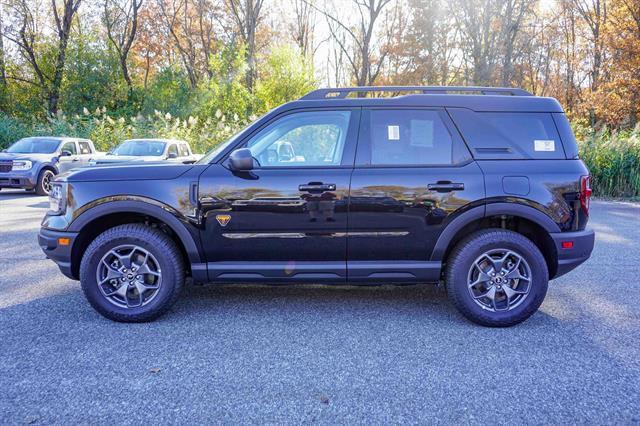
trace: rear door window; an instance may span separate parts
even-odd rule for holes
[[[477,112],[462,108],[449,108],[449,112],[477,159],[565,159],[565,153],[554,122],[551,113],[507,112]]]
[[[370,144],[358,147],[358,163],[374,166],[406,166],[451,165],[463,161],[468,155],[463,143],[452,135],[443,120],[444,111],[424,109],[372,109],[365,111],[364,129],[362,140],[369,140]]]
[[[89,143],[84,141],[80,141],[78,142],[79,146],[81,155],[82,154],[91,154],[91,147]]]
[[[180,149],[180,156],[184,157],[188,157],[190,155],[189,150],[186,144],[181,144],[179,145]]]

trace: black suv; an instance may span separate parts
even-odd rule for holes
[[[112,320],[133,322],[152,320],[168,310],[177,298],[188,275],[196,282],[376,284],[444,283],[452,303],[470,320],[489,326],[508,326],[523,321],[537,310],[545,297],[548,281],[568,272],[589,258],[594,242],[594,232],[586,229],[591,191],[588,170],[579,158],[576,142],[561,106],[555,99],[538,97],[519,89],[468,87],[371,87],[316,90],[296,101],[277,107],[194,164],[142,164],[81,169],[58,177],[51,187],[50,209],[42,223],[39,242],[45,254],[56,262],[67,277],[80,280],[87,299],[98,312]]]

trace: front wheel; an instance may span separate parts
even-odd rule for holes
[[[100,314],[114,321],[127,322],[140,322],[151,321],[166,312],[177,299],[184,282],[185,274],[183,261],[180,251],[171,238],[157,229],[141,224],[128,224],[112,228],[99,235],[89,246],[83,256],[80,269],[80,278],[83,291],[88,301]]]
[[[51,189],[51,183],[55,177],[55,173],[51,170],[45,169],[39,173],[35,189],[37,195],[46,196],[48,195]]]
[[[459,242],[449,256],[446,271],[447,293],[454,306],[466,317],[472,321],[485,326],[502,327],[515,325],[525,320],[538,310],[545,297],[548,285],[548,270],[544,257],[536,245],[530,240],[522,235],[512,231],[500,229],[490,229],[477,232]]]

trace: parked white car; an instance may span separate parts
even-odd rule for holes
[[[201,156],[193,153],[187,141],[180,140],[164,139],[132,139],[125,140],[107,154],[99,157],[92,158],[88,165],[111,164],[129,162],[153,162],[164,161],[184,163],[192,163],[198,160]]]

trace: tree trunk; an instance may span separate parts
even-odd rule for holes
[[[73,19],[82,0],[63,0],[63,14],[61,20],[57,9],[56,0],[51,0],[59,40],[53,78],[51,81],[51,85],[48,91],[48,110],[49,114],[53,115],[57,114],[59,106],[60,90],[62,82],[66,57],[66,51],[71,30]]]
[[[4,41],[3,43],[4,36],[3,15],[3,11],[0,4],[0,86],[6,87],[6,69],[4,51]]]

